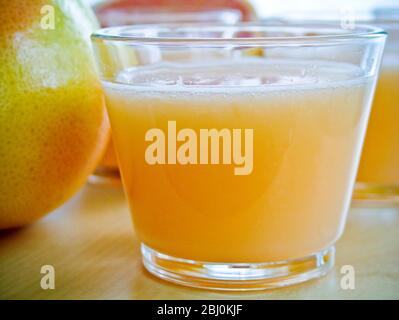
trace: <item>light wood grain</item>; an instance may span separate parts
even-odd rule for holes
[[[335,269],[324,278],[304,284],[277,290],[247,293],[224,293],[193,289],[174,285],[157,279],[146,272],[140,263],[139,243],[134,234],[128,209],[121,189],[87,186],[68,203],[47,217],[28,227],[22,229],[0,233],[0,299],[231,299],[328,299],[364,298],[381,299],[399,299],[399,209],[351,209],[344,235],[337,245],[337,260]],[[340,285],[340,267],[348,264],[354,266],[356,273],[356,290],[341,290]],[[56,273],[55,290],[43,290],[40,286],[40,267],[48,264],[53,265]]]

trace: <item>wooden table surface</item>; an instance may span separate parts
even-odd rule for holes
[[[399,209],[354,209],[350,211],[345,233],[337,245],[337,258],[335,268],[325,277],[305,284],[274,290],[246,293],[226,293],[187,288],[171,284],[157,279],[144,270],[140,261],[139,244],[133,230],[127,205],[122,190],[114,187],[85,186],[73,199],[50,215],[28,227],[12,231],[0,232],[0,299],[348,299],[399,299]],[[55,270],[55,290],[43,290],[39,284],[42,276],[40,272],[42,265],[52,265]],[[341,275],[340,270],[343,265],[352,265],[355,270],[355,290],[343,290],[340,285]]]

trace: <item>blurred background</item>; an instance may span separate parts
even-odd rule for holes
[[[295,0],[251,0],[252,5],[253,5],[261,18],[275,15],[279,15],[283,13],[305,11],[318,13],[326,10],[339,12],[339,11],[343,10],[364,11],[371,10],[376,7],[399,7],[399,0],[342,0],[326,1],[304,0],[299,1]]]
[[[332,12],[336,11],[337,12],[344,10],[363,11],[371,10],[376,7],[387,7],[392,8],[394,7],[399,8],[399,0],[340,0],[328,1],[306,0],[249,0],[248,2],[253,6],[259,18],[266,18],[271,16],[280,15],[284,13],[296,12],[312,12],[319,13],[326,10]],[[108,1],[100,0],[88,0],[93,6]],[[193,3],[198,2],[195,0],[187,1],[187,3]]]

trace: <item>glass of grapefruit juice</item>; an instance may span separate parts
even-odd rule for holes
[[[180,26],[176,25],[115,27],[98,30],[92,37],[105,92],[116,151],[118,155],[125,192],[129,203],[136,232],[142,244],[143,262],[148,271],[164,279],[189,286],[226,290],[250,290],[272,288],[298,283],[327,274],[334,264],[334,244],[343,232],[368,119],[372,97],[386,35],[381,29],[364,26],[349,30],[323,25],[282,25],[241,24],[237,25]]]

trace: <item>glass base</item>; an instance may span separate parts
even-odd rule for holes
[[[335,250],[334,246],[311,255],[302,258],[283,261],[259,263],[215,263],[201,262],[172,257],[156,251],[142,244],[141,249],[143,260],[143,264],[148,271],[158,277],[168,281],[183,285],[199,288],[218,290],[231,290],[238,291],[261,290],[276,288],[300,283],[323,276],[334,266],[335,254]]]
[[[378,184],[360,183],[356,183],[352,201],[352,206],[357,207],[395,207],[399,206],[399,184],[395,185],[384,185]]]
[[[121,178],[119,170],[119,168],[117,168],[111,167],[113,168],[105,167],[97,167],[94,173],[88,177],[88,180],[89,184],[99,186],[121,186]]]

